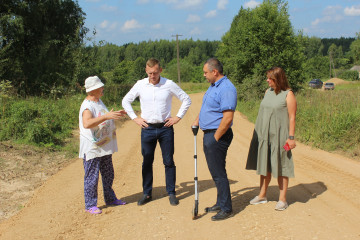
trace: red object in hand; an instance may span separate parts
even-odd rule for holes
[[[290,147],[288,143],[287,143],[282,147],[286,150],[284,151],[289,151],[290,149]]]

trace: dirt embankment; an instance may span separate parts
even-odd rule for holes
[[[299,143],[293,152],[295,161],[295,178],[290,180],[288,195],[289,208],[281,213],[274,210],[278,195],[277,182],[274,178],[270,184],[268,195],[269,203],[255,206],[249,205],[248,201],[258,194],[259,177],[253,171],[245,171],[245,164],[254,125],[236,113],[233,126],[234,138],[229,150],[227,160],[227,170],[230,181],[234,213],[233,217],[221,222],[212,222],[210,218],[213,214],[205,214],[203,209],[214,204],[216,197],[216,189],[209,173],[202,149],[202,131],[198,136],[198,172],[200,192],[200,219],[192,220],[191,213],[194,203],[194,138],[190,129],[191,124],[200,110],[202,94],[191,94],[193,103],[185,117],[175,127],[175,158],[177,169],[177,184],[176,191],[181,203],[175,207],[170,205],[165,189],[165,175],[160,152],[158,147],[154,167],[154,180],[153,201],[143,206],[137,206],[136,202],[142,194],[140,135],[140,129],[131,121],[126,122],[117,132],[119,151],[113,157],[115,172],[114,188],[118,197],[128,201],[126,206],[110,207],[104,206],[101,183],[99,183],[99,205],[104,212],[100,215],[94,216],[84,212],[83,185],[83,169],[81,160],[76,160],[46,181],[35,193],[32,198],[17,215],[0,223],[0,240],[17,239],[360,239],[359,225],[360,215],[360,163],[342,156],[311,148]],[[179,101],[174,101],[174,110],[179,108]]]

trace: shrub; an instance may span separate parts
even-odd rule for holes
[[[339,78],[347,80],[354,81],[359,80],[359,73],[358,71],[346,70],[348,71],[344,71],[339,74]]]
[[[33,144],[41,146],[54,147],[60,147],[71,134],[72,130],[78,126],[78,112],[84,96],[78,95],[57,100],[47,99],[36,97],[25,99],[13,99],[7,106],[2,117],[2,123],[0,127],[0,140],[13,140],[22,142],[28,144]]]
[[[120,108],[121,106],[122,99],[131,88],[132,88],[133,84],[120,84],[122,85],[112,84],[114,85],[105,86],[104,92],[104,96],[101,98],[105,105],[109,108],[111,107],[109,106],[119,106],[116,108]]]

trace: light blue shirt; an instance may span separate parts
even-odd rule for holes
[[[223,111],[228,110],[235,111],[237,104],[237,92],[235,87],[229,79],[225,76],[224,76],[209,87],[203,98],[202,106],[200,111],[199,120],[199,125],[202,130],[216,129],[218,128],[223,117]]]

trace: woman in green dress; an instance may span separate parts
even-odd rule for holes
[[[249,202],[253,205],[267,203],[266,193],[272,176],[278,179],[278,183],[280,191],[279,200],[275,206],[275,210],[285,210],[288,206],[286,199],[286,195],[289,181],[289,177],[294,177],[294,168],[291,150],[296,146],[294,138],[295,130],[295,119],[297,107],[296,98],[290,87],[284,71],[281,67],[274,67],[266,72],[267,76],[267,82],[269,86],[261,103],[255,126],[253,138],[251,142],[247,162],[246,169],[255,170],[260,177],[260,194]]]

